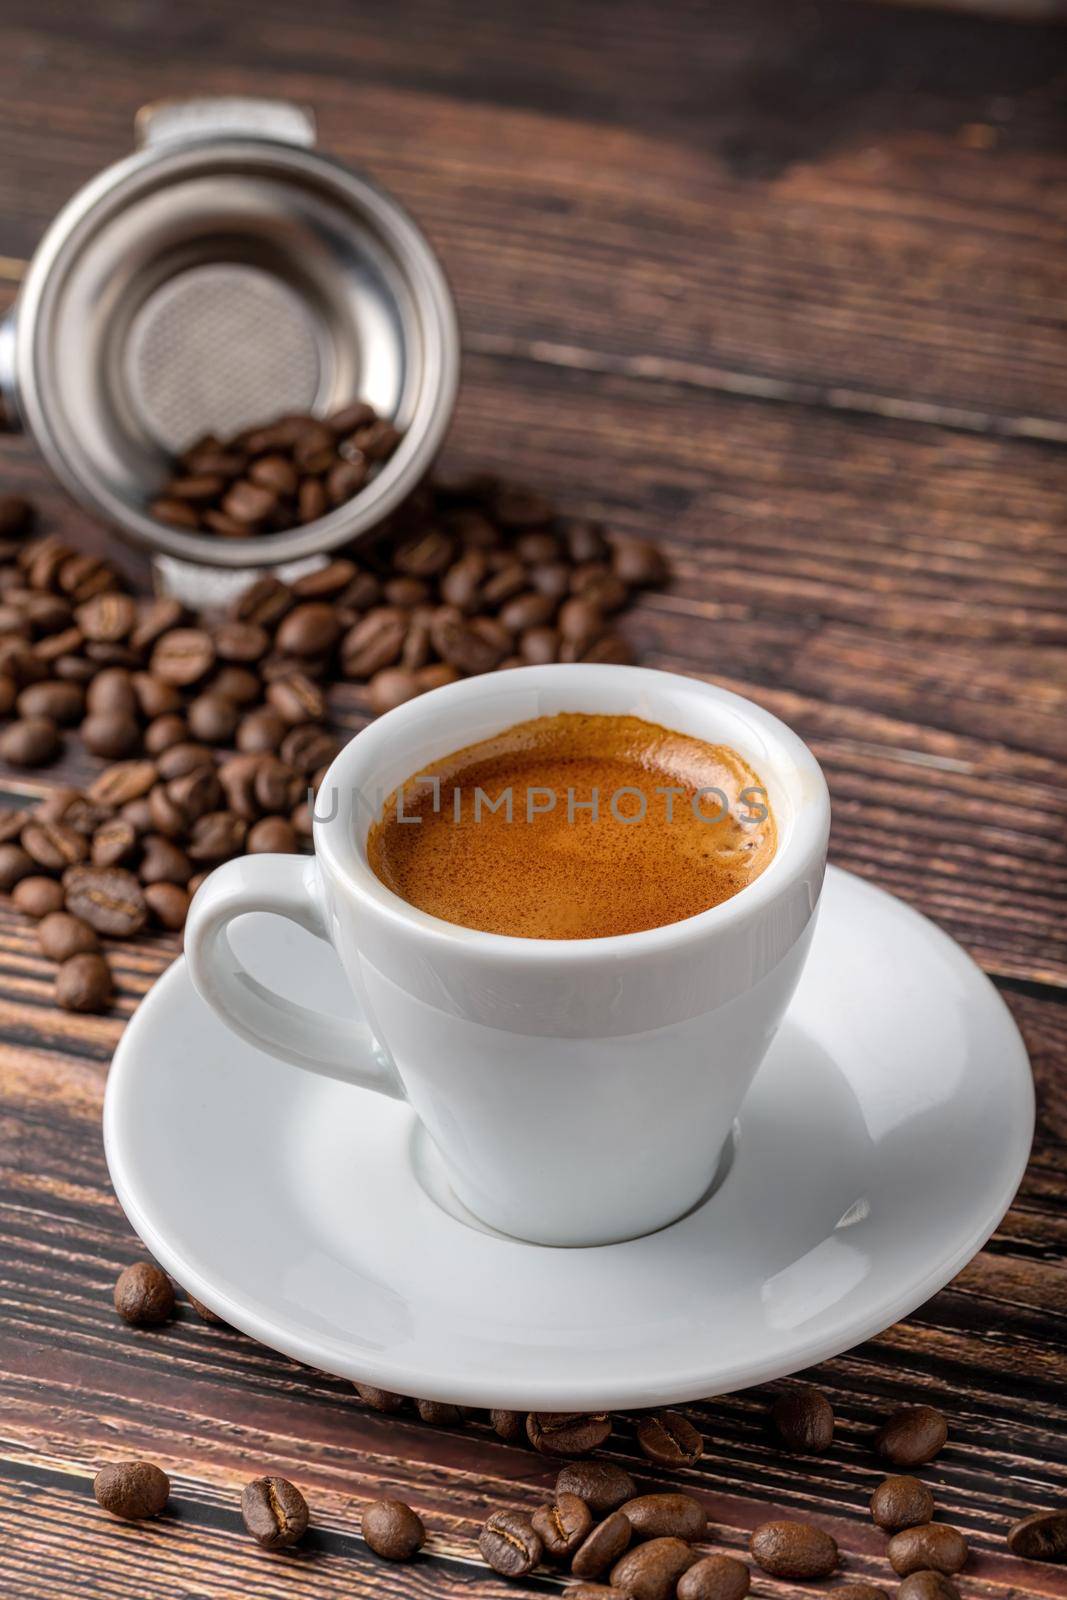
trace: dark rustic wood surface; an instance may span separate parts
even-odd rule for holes
[[[850,1574],[888,1577],[864,1504],[877,1477],[868,1441],[887,1406],[920,1395],[947,1409],[953,1438],[928,1475],[942,1511],[974,1540],[965,1597],[1067,1596],[1067,1575],[1007,1557],[1002,1534],[1013,1517],[1067,1499],[1067,1153],[1067,945],[1063,913],[1067,890],[1067,337],[1065,313],[1067,35],[1059,29],[860,4],[669,0],[350,4],[1,0],[0,26],[0,292],[10,300],[33,245],[60,204],[91,174],[126,151],[139,102],[189,90],[279,92],[314,105],[324,145],[376,174],[416,211],[445,258],[465,323],[465,381],[449,454],[547,487],[564,506],[664,540],[676,565],[672,588],[643,601],[628,624],[643,659],[735,686],[788,718],[817,750],[834,790],[834,859],[910,900],[959,938],[998,983],[1031,1048],[1041,1099],[1035,1154],[1015,1205],[987,1249],[943,1292],[904,1322],[816,1371],[842,1419],[832,1456],[800,1464],[768,1444],[765,1393],[720,1397],[688,1408],[707,1438],[707,1458],[683,1477],[709,1507],[713,1547],[735,1550],[772,1511],[812,1513],[840,1539]],[[109,1304],[115,1272],[140,1252],[109,1188],[98,1127],[106,1067],[127,1016],[177,949],[164,938],[116,950],[121,999],[109,1018],[72,1019],[51,1007],[49,971],[19,918],[0,913],[0,1596],[193,1597],[505,1594],[478,1562],[473,1537],[487,1507],[534,1503],[553,1470],[475,1422],[457,1431],[369,1414],[349,1389],[191,1314],[155,1334],[118,1327]],[[259,1470],[283,1471],[308,1491],[316,1530],[298,1556],[269,1558],[248,1542],[235,1511],[240,1484]],[[118,1526],[97,1511],[88,1488],[96,1465],[135,1452],[157,1459],[175,1476],[174,1512],[148,1528]],[[385,1568],[357,1538],[361,1504],[390,1491],[412,1501],[432,1529],[428,1553],[409,1569]],[[88,545],[102,539],[51,484],[24,441],[0,446],[2,481],[36,491],[50,523]],[[345,726],[365,720],[358,694],[344,692],[336,708]],[[635,1460],[625,1421],[609,1454]],[[760,1578],[758,1595],[802,1592]],[[5,775],[8,794],[42,788]]]

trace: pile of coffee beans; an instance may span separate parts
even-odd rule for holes
[[[588,1458],[609,1440],[616,1421],[610,1413],[555,1413],[490,1410],[419,1400],[358,1382],[353,1386],[365,1405],[386,1416],[412,1407],[423,1421],[438,1426],[461,1426],[470,1419],[486,1419],[498,1437],[512,1444],[524,1440],[544,1456],[563,1459],[551,1499],[531,1510],[504,1507],[488,1516],[477,1542],[490,1568],[509,1578],[523,1578],[541,1565],[579,1580],[565,1592],[575,1600],[744,1600],[750,1589],[750,1568],[738,1557],[695,1550],[708,1536],[708,1515],[697,1497],[680,1491],[641,1492],[630,1472],[613,1460]],[[929,1487],[908,1472],[884,1477],[870,1497],[870,1514],[887,1537],[886,1556],[900,1582],[896,1600],[961,1600],[954,1579],[968,1561],[968,1543],[958,1529],[934,1521],[935,1503]],[[838,1571],[841,1556],[833,1536],[811,1522],[780,1518],[761,1523],[749,1537],[749,1554],[756,1567],[773,1578],[794,1582],[821,1581]],[[835,1420],[831,1403],[814,1386],[793,1384],[777,1392],[768,1415],[780,1445],[791,1452],[825,1454],[833,1444]],[[258,1478],[245,1488],[242,1509],[249,1532],[268,1549],[298,1541],[308,1526],[307,1502],[286,1479]],[[933,1407],[900,1407],[886,1419],[872,1442],[876,1454],[895,1467],[924,1466],[948,1441],[946,1418]],[[639,1450],[656,1469],[692,1467],[704,1455],[704,1437],[680,1411],[640,1413],[629,1426]],[[155,1516],[167,1501],[167,1477],[149,1463],[119,1463],[98,1475],[96,1493],[101,1505],[119,1517]],[[114,1306],[123,1320],[136,1327],[156,1327],[174,1315],[175,1287],[155,1262],[139,1261],[124,1269],[114,1286]],[[367,1547],[386,1560],[410,1561],[424,1545],[427,1531],[418,1515],[402,1501],[387,1498],[365,1507],[362,1528]],[[1067,1557],[1067,1511],[1038,1513],[1015,1524],[1006,1536],[1010,1550],[1026,1559],[1060,1561]],[[887,1589],[876,1583],[856,1580],[832,1590],[836,1600],[889,1600]],[[210,1323],[221,1319],[190,1297],[197,1312]]]
[[[210,869],[241,852],[289,852],[307,846],[311,828],[310,800],[340,744],[328,723],[327,689],[339,679],[365,684],[370,709],[382,712],[434,687],[502,667],[557,660],[626,661],[630,652],[612,622],[635,588],[663,580],[666,567],[654,545],[610,540],[596,524],[559,518],[543,498],[485,477],[420,489],[372,548],[334,560],[288,585],[269,575],[250,584],[220,618],[191,614],[173,599],[137,599],[125,592],[118,569],[52,538],[30,538],[33,509],[21,499],[0,500],[0,719],[0,760],[20,769],[44,767],[60,754],[65,729],[74,728],[91,754],[112,763],[85,790],[57,789],[35,808],[0,813],[0,887],[37,926],[41,952],[58,963],[55,1000],[69,1011],[101,1011],[112,1001],[112,976],[100,941],[183,927],[191,895]]]
[[[395,451],[403,436],[367,403],[355,401],[324,419],[307,414],[291,414],[264,425],[245,429],[225,441],[208,433],[180,455],[172,475],[148,508],[154,518],[170,526],[235,539],[285,530],[316,521],[355,496]]]

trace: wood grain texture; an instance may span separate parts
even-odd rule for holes
[[[414,209],[441,251],[462,306],[465,384],[448,451],[453,461],[529,479],[566,507],[665,541],[675,580],[626,617],[643,660],[729,684],[785,716],[810,741],[831,779],[836,861],[907,898],[963,942],[998,983],[1032,1051],[1040,1098],[1035,1153],[1014,1206],[988,1246],[949,1287],[894,1329],[812,1372],[840,1417],[831,1457],[797,1462],[769,1441],[764,1391],[687,1407],[706,1439],[706,1458],[679,1479],[710,1511],[709,1548],[742,1552],[750,1529],[775,1511],[813,1516],[840,1540],[850,1577],[890,1577],[864,1504],[879,1474],[868,1446],[879,1415],[920,1396],[950,1415],[951,1444],[927,1472],[942,1518],[965,1528],[976,1553],[961,1586],[969,1600],[1067,1596],[1067,1572],[1009,1559],[1002,1533],[1017,1515],[1067,1500],[1067,933],[1067,456],[1067,366],[1062,263],[1067,228],[1063,29],[831,0],[803,9],[775,0],[517,4],[517,0],[411,0],[372,11],[331,0],[300,10],[273,0],[157,7],[148,0],[0,0],[0,304],[10,302],[30,253],[59,204],[129,146],[133,112],[143,100],[190,91],[282,93],[314,105],[325,146],[377,175]],[[98,1131],[106,1067],[126,1019],[179,947],[167,936],[113,948],[119,999],[107,1018],[71,1018],[51,1005],[51,974],[26,923],[0,906],[0,1597],[117,1599],[480,1595],[559,1590],[551,1574],[511,1586],[482,1567],[473,1541],[488,1509],[538,1503],[555,1471],[530,1451],[502,1445],[482,1421],[444,1430],[368,1412],[347,1386],[181,1311],[167,1329],[139,1333],[117,1323],[109,1303],[114,1274],[141,1252],[110,1191]],[[298,1555],[266,1556],[244,1535],[236,1505],[245,1479],[280,1470],[307,1490],[315,1531]],[[152,1527],[123,1527],[98,1512],[89,1487],[97,1465],[141,1451],[174,1477],[172,1510]],[[402,1495],[426,1517],[431,1542],[410,1569],[379,1563],[358,1538],[361,1505],[384,1492]],[[3,483],[35,490],[49,525],[98,550],[107,540],[49,482],[26,441],[2,442]],[[95,768],[74,742],[48,777],[0,774],[7,804]],[[359,691],[334,693],[338,725],[355,729],[368,715]],[[630,1420],[621,1417],[606,1453],[637,1466]],[[758,1579],[753,1593],[796,1600],[811,1590]],[[123,552],[131,580],[145,582],[144,562]]]

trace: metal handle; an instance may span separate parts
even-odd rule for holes
[[[14,312],[0,322],[0,433],[15,433],[21,431],[21,422],[17,407],[15,383],[15,333]]]
[[[255,137],[307,148],[315,146],[317,132],[314,113],[282,99],[236,97],[204,97],[153,102],[138,110],[135,122],[135,137],[138,148],[188,142],[201,138],[232,134]]]

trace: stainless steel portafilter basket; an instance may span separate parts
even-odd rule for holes
[[[146,108],[137,119],[138,150],[90,182],[58,215],[34,256],[16,305],[0,334],[0,390],[5,425],[26,428],[63,484],[85,508],[155,555],[202,567],[244,569],[301,561],[347,543],[374,528],[418,484],[439,449],[451,417],[458,382],[459,338],[453,299],[437,258],[420,230],[395,201],[368,180],[314,149],[315,126],[309,113],[280,101],[195,100]],[[359,397],[404,433],[396,453],[352,500],[315,522],[289,531],[231,541],[163,525],[147,512],[177,453],[208,431],[222,437],[291,412],[327,413]]]

